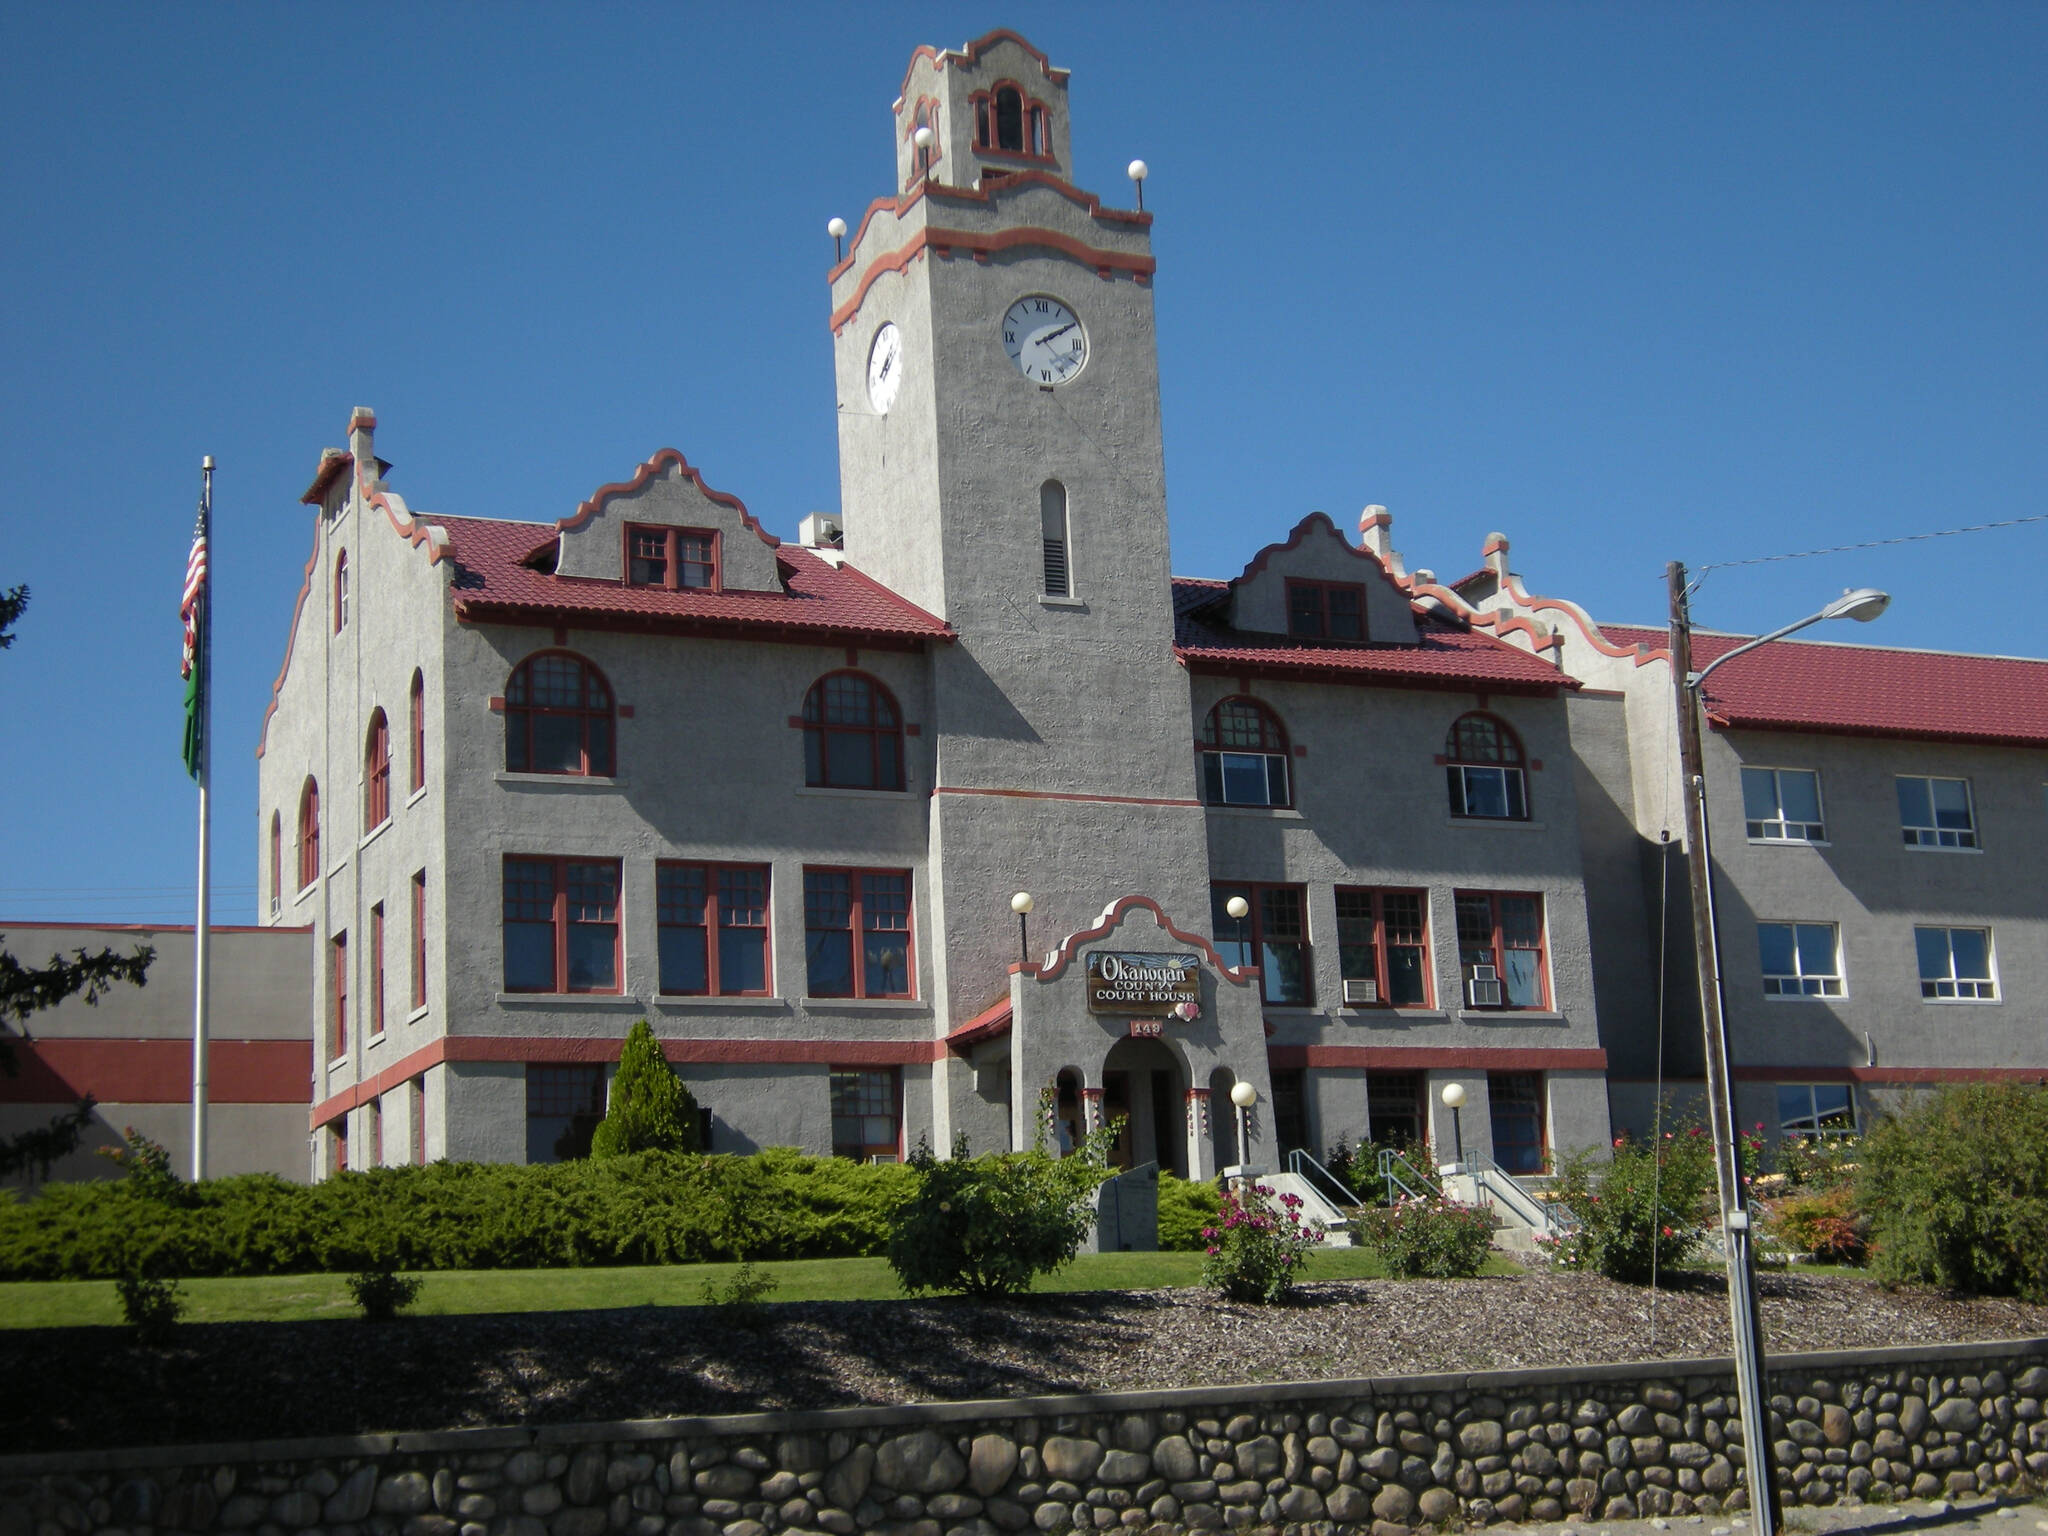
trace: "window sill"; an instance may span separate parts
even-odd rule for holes
[[[1323,1016],[1322,1010],[1311,1004],[1274,1004],[1268,1003],[1262,1005],[1262,1012],[1270,1016],[1293,1018],[1310,1018]]]
[[[379,1030],[377,1033],[365,1039],[363,1046],[366,1053],[370,1050],[383,1044],[386,1038],[385,1030]]]
[[[1205,810],[1212,814],[1256,819],[1305,821],[1303,813],[1296,809],[1285,807],[1272,807],[1205,804]]]
[[[332,879],[346,872],[350,862],[348,856],[344,856],[328,867],[325,877]]]
[[[1984,851],[1982,847],[1959,847],[1920,843],[1908,844],[1901,844],[1906,852],[1949,855],[1981,855]]]
[[[558,1009],[590,1007],[625,1010],[640,1009],[645,1006],[636,995],[621,993],[575,992],[553,993],[500,991],[495,998],[500,1006]]]
[[[350,1064],[350,1057],[347,1052],[329,1059],[324,1070],[330,1074],[347,1069]]]
[[[1040,593],[1036,598],[1040,605],[1049,608],[1058,608],[1082,611],[1087,611],[1088,606],[1085,600],[1069,596],[1063,597]]]
[[[411,791],[404,803],[407,808],[416,805],[425,799],[427,794],[427,788],[424,784]]]
[[[865,800],[891,800],[908,802],[918,797],[910,790],[867,789],[847,787],[806,785],[796,787],[795,793],[800,796],[827,798],[845,798]]]
[[[422,1004],[409,1012],[403,1022],[409,1026],[427,1017],[430,1011],[430,1005]]]
[[[1460,1022],[1482,1023],[1492,1021],[1510,1021],[1522,1023],[1561,1023],[1567,1021],[1565,1014],[1556,1010],[1531,1008],[1473,1009],[1459,1009],[1456,1016]]]
[[[915,998],[884,998],[806,997],[801,1001],[808,1011],[821,1013],[877,1011],[931,1015],[930,1005],[923,1000]]]
[[[1838,994],[1765,994],[1764,1001],[1769,1004],[1819,1004],[1840,1003],[1850,1000],[1845,992]]]
[[[1346,1005],[1339,1008],[1331,1017],[1351,1022],[1364,1023],[1402,1021],[1411,1022],[1448,1022],[1450,1014],[1444,1009],[1416,1007],[1408,1008],[1369,1005]]]
[[[509,786],[522,787],[555,787],[567,791],[605,791],[625,787],[629,781],[622,778],[579,775],[498,771],[493,776],[495,782]]]
[[[1474,817],[1446,817],[1446,825],[1452,828],[1473,829],[1507,829],[1529,831],[1547,831],[1545,823],[1527,819]]]
[[[1818,839],[1766,838],[1746,837],[1748,846],[1759,847],[1825,848],[1832,847],[1831,840]]]
[[[290,904],[295,907],[305,902],[318,888],[318,881],[303,887],[292,896]]]
[[[652,1000],[652,1005],[659,1010],[679,1012],[711,1011],[789,1012],[791,1006],[788,1000],[779,996],[737,995],[657,994]]]
[[[381,822],[360,840],[358,846],[358,851],[365,849],[391,829],[394,823],[388,815],[385,820]]]
[[[1919,1001],[1928,1006],[1997,1006],[2005,1000],[1999,997],[1987,998],[1932,998],[1924,997]]]

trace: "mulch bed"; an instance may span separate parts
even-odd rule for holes
[[[1304,1286],[1293,1303],[1272,1309],[1223,1303],[1201,1290],[1086,1293],[991,1304],[959,1300],[771,1304],[760,1328],[734,1327],[706,1308],[670,1308],[415,1318],[377,1326],[353,1320],[185,1325],[170,1348],[148,1352],[111,1327],[0,1332],[0,1444],[11,1452],[456,1427],[621,1419],[1210,1384],[1712,1356],[1727,1351],[1727,1303],[1719,1277],[1686,1276],[1653,1298],[1649,1292],[1580,1274],[1534,1272],[1523,1276],[1447,1282],[1347,1281]],[[2048,1306],[1883,1288],[1850,1278],[1792,1275],[1761,1278],[1768,1350],[1779,1352],[2048,1336]]]

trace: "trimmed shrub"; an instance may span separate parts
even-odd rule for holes
[[[907,1291],[955,1291],[978,1296],[1008,1295],[1026,1290],[1036,1275],[1053,1272],[1074,1258],[1094,1221],[1093,1194],[1106,1173],[1093,1136],[1080,1154],[1057,1159],[1038,1146],[1027,1152],[969,1157],[964,1137],[955,1141],[952,1158],[940,1160],[922,1142],[909,1163],[917,1178],[915,1191],[898,1212],[886,1250],[889,1262]]]
[[[647,1019],[635,1022],[622,1046],[620,1065],[612,1081],[607,1114],[592,1134],[590,1154],[594,1158],[610,1158],[637,1152],[658,1151],[686,1153],[698,1151],[698,1108],[694,1097],[669,1065]]]
[[[1816,1193],[1809,1192],[1779,1200],[1769,1207],[1765,1222],[1767,1233],[1786,1249],[1796,1253],[1810,1253],[1817,1262],[1851,1265],[1862,1263],[1867,1247],[1864,1225],[1853,1209],[1851,1190],[1844,1185]]]
[[[417,1276],[401,1275],[389,1268],[374,1268],[350,1275],[345,1282],[352,1298],[362,1311],[366,1321],[381,1322],[394,1320],[400,1311],[415,1301],[423,1283]]]
[[[1576,1221],[1576,1227],[1549,1245],[1552,1258],[1564,1269],[1593,1269],[1611,1279],[1641,1285],[1688,1258],[1704,1239],[1703,1203],[1716,1182],[1712,1141],[1703,1129],[1694,1125],[1653,1143],[1618,1137],[1604,1165],[1583,1152],[1566,1160],[1558,1178],[1556,1199]]]
[[[1296,1272],[1306,1263],[1308,1250],[1323,1241],[1323,1230],[1301,1220],[1301,1198],[1289,1193],[1275,1197],[1267,1186],[1244,1180],[1225,1189],[1220,1196],[1220,1220],[1203,1232],[1207,1244],[1202,1283],[1217,1290],[1227,1300],[1265,1304],[1282,1301],[1294,1283]]]
[[[1219,1192],[1213,1183],[1184,1180],[1162,1170],[1159,1181],[1158,1206],[1158,1241],[1161,1251],[1202,1251],[1208,1246],[1203,1230],[1218,1223],[1221,1215]]]
[[[1882,1121],[1863,1139],[1854,1203],[1869,1222],[1873,1270],[1882,1281],[1932,1284],[1967,1293],[2017,1296],[2030,1301],[2048,1301],[2048,1090],[2017,1084],[1980,1084],[1944,1088],[1894,1119]]]
[[[1446,1198],[1403,1199],[1392,1206],[1369,1208],[1361,1214],[1360,1225],[1365,1245],[1373,1249],[1395,1278],[1464,1278],[1477,1275],[1489,1254],[1494,1224],[1487,1211]]]

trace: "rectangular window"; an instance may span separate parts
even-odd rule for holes
[[[1538,1174],[1544,1171],[1546,1152],[1542,1074],[1526,1072],[1489,1072],[1488,1091],[1494,1162],[1508,1174]]]
[[[908,871],[805,869],[807,987],[811,997],[912,997],[911,888]]]
[[[606,1113],[606,1068],[599,1064],[528,1064],[526,1068],[526,1159],[529,1164],[561,1162],[588,1156],[592,1134]]]
[[[1761,922],[1757,926],[1764,994],[1768,997],[1840,997],[1845,995],[1837,928],[1832,924]]]
[[[347,1123],[345,1115],[332,1122],[330,1129],[329,1146],[330,1168],[335,1173],[345,1172],[349,1169]]]
[[[1041,487],[1043,593],[1048,596],[1065,597],[1070,595],[1069,542],[1067,496],[1063,485],[1057,481],[1046,481]]]
[[[1477,1008],[1541,1009],[1548,1006],[1547,975],[1542,898],[1536,894],[1459,892],[1454,898],[1465,1007]]]
[[[1274,1005],[1308,1005],[1314,1000],[1305,890],[1301,885],[1212,884],[1212,924],[1218,951],[1235,967],[1255,965],[1261,968],[1263,1000]],[[1241,896],[1250,909],[1242,921],[1229,915],[1228,903]]]
[[[385,914],[383,904],[372,905],[370,915],[370,1032],[372,1036],[381,1035],[385,1028],[384,990]]]
[[[349,1028],[348,1009],[349,975],[347,937],[345,933],[336,935],[331,943],[330,1058],[337,1059],[346,1055],[349,1048]]]
[[[898,1070],[832,1069],[830,1076],[833,1155],[865,1162],[896,1162],[901,1160],[901,1102]]]
[[[1836,1137],[1856,1134],[1857,1125],[1853,1089],[1850,1084],[1779,1084],[1777,1091],[1781,1137]]]
[[[1997,1001],[1990,929],[1974,928],[1915,927],[1915,935],[1921,994],[1925,1000]]]
[[[1400,1148],[1412,1146],[1424,1140],[1422,1079],[1420,1074],[1409,1072],[1383,1072],[1374,1070],[1367,1073],[1368,1136],[1373,1144]]]
[[[426,872],[422,869],[411,878],[411,1007],[416,1010],[425,1006],[427,999]]]
[[[768,958],[768,866],[664,863],[657,867],[659,986],[662,993],[688,995],[766,995],[771,991]]]
[[[1430,1006],[1430,982],[1426,924],[1426,892],[1340,889],[1335,892],[1341,969],[1346,1004],[1426,1008]]]
[[[1907,846],[1952,849],[1974,849],[1980,846],[1976,828],[1969,782],[1963,779],[1900,776],[1896,781],[1903,841]]]
[[[1365,597],[1363,585],[1288,579],[1286,583],[1288,611],[1288,633],[1295,638],[1355,642],[1365,639],[1364,620]]]
[[[1821,813],[1817,771],[1806,770],[1742,767],[1741,778],[1748,837],[1755,840],[1817,842],[1826,840]]]
[[[503,865],[504,986],[508,992],[617,992],[619,988],[619,865],[617,860],[542,859],[508,856]]]
[[[679,589],[716,589],[718,585],[717,534],[709,530],[657,527],[631,526],[626,530],[629,585]]]

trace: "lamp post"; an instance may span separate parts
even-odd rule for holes
[[[1249,1164],[1248,1143],[1250,1110],[1257,1100],[1257,1094],[1253,1085],[1247,1080],[1238,1080],[1230,1090],[1230,1098],[1237,1111],[1238,1126],[1239,1166],[1244,1169]]]
[[[1698,672],[1692,671],[1689,593],[1684,564],[1672,561],[1667,570],[1670,596],[1669,639],[1690,860],[1689,867],[1706,1067],[1706,1092],[1723,1220],[1731,1330],[1750,1500],[1757,1519],[1756,1536],[1778,1536],[1782,1523],[1767,1422],[1762,1335],[1757,1310],[1751,1219],[1741,1174],[1729,1063],[1729,1041],[1715,908],[1699,714],[1707,675],[1732,659],[1823,620],[1847,617],[1866,623],[1885,611],[1888,594],[1869,588],[1847,591],[1820,611],[1728,651]]]
[[[935,139],[932,129],[926,125],[921,125],[914,131],[913,140],[919,159],[919,173],[921,179],[929,179],[930,151]]]
[[[1451,1109],[1453,1117],[1455,1160],[1457,1171],[1464,1172],[1464,1156],[1462,1144],[1461,1109],[1466,1100],[1467,1094],[1462,1084],[1454,1081],[1444,1085],[1440,1094],[1441,1101]]]
[[[1242,895],[1229,897],[1224,910],[1237,924],[1237,938],[1240,951],[1240,967],[1247,965],[1251,958],[1247,946],[1246,921],[1251,905]]]
[[[1138,211],[1143,211],[1143,191],[1144,183],[1149,173],[1149,168],[1143,159],[1133,159],[1126,170],[1135,187]]]
[[[1035,904],[1033,895],[1027,891],[1019,891],[1010,899],[1011,910],[1018,916],[1020,937],[1020,960],[1028,965],[1030,957],[1028,938],[1028,916]]]

